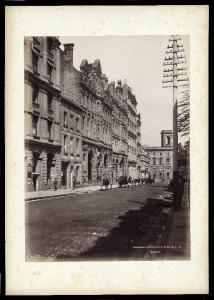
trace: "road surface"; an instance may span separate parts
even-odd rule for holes
[[[110,190],[93,192],[89,194],[65,196],[26,202],[26,261],[57,261],[107,259],[126,259],[141,258],[145,254],[140,246],[149,244],[158,232],[160,225],[160,220],[162,220],[167,216],[163,212],[163,208],[148,199],[152,199],[163,191],[164,187],[156,185],[149,189],[145,185],[126,188],[118,188]]]

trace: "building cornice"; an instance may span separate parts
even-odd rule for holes
[[[61,95],[61,103],[65,102],[72,106],[74,108],[80,111],[81,112],[83,112],[83,110],[80,105],[79,105],[76,103],[71,99],[63,95]]]
[[[153,146],[149,146],[147,147],[143,146],[143,149],[146,151],[154,150],[155,152],[155,150],[158,151],[173,151],[173,147],[163,147]]]
[[[25,143],[28,144],[35,144],[43,146],[53,147],[56,148],[60,148],[62,147],[60,143],[55,143],[57,142],[50,143],[46,141],[39,139],[37,140],[29,136],[30,137],[25,137]]]
[[[42,88],[44,89],[48,92],[50,92],[54,94],[59,97],[61,95],[61,91],[60,90],[55,88],[54,86],[43,80],[33,73],[28,70],[25,70],[25,80],[26,80],[32,83],[37,84],[39,85],[42,90]]]

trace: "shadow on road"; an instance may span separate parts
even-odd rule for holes
[[[81,254],[81,257],[88,259],[92,258],[101,259],[125,259],[142,258],[148,250],[141,248],[140,252],[136,253],[135,247],[142,246],[146,246],[151,243],[155,243],[159,236],[161,228],[165,225],[167,217],[167,213],[165,209],[169,204],[163,201],[154,199],[148,199],[147,203],[138,210],[131,210],[127,212],[124,216],[119,217],[120,221],[119,226],[111,230],[108,236],[99,238],[96,243],[96,245],[87,251]]]
[[[155,244],[160,235],[160,231],[166,224],[170,206],[169,202],[155,199],[148,199],[146,204],[145,204],[139,209],[129,211],[124,215],[119,217],[120,221],[119,226],[112,229],[107,236],[98,238],[95,245],[93,247],[82,253],[78,259],[91,260],[104,260],[113,259],[117,260],[138,259],[142,259],[148,249],[141,248],[152,243]],[[61,256],[56,259],[62,260],[70,258]],[[140,246],[140,251],[135,249]]]

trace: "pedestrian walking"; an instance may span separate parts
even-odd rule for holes
[[[58,182],[57,183],[57,178],[55,178],[54,183],[54,189],[57,190],[57,186]]]
[[[73,189],[77,188],[76,187],[76,178],[77,177],[73,176]]]

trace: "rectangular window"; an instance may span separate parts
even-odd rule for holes
[[[159,176],[161,180],[162,178],[162,173],[159,173]]]
[[[70,114],[70,128],[73,129],[74,128],[73,121],[73,116],[74,115]]]
[[[162,165],[162,158],[160,158],[159,161],[160,165]]]
[[[73,137],[70,137],[70,153],[73,153],[73,149],[74,151],[73,146]]]
[[[66,128],[67,126],[67,112],[64,112],[63,123]]]
[[[33,104],[38,103],[38,100],[39,90],[38,86],[34,85],[33,90]]]
[[[69,153],[67,151],[67,137],[68,136],[64,135],[64,154],[65,154]]]
[[[156,158],[154,156],[153,161],[153,165],[157,164],[156,163]]]
[[[167,179],[169,179],[169,172],[167,172]]]
[[[37,116],[33,116],[32,125],[32,132],[34,136],[38,136],[38,117]]]
[[[48,110],[52,110],[53,97],[50,93],[48,96]]]
[[[33,72],[39,73],[38,72],[38,57],[33,51],[32,54],[32,64]]]
[[[52,80],[52,72],[53,68],[48,62],[47,65],[47,76],[50,81]]]
[[[80,128],[79,127],[79,118],[76,118],[76,129],[78,132]]]
[[[170,162],[170,158],[167,158],[167,164],[168,166]]]
[[[50,121],[48,121],[48,139],[51,139],[52,137],[51,130],[52,132],[52,122]]]
[[[76,152],[78,156],[79,153],[79,139],[77,137],[76,142]]]

